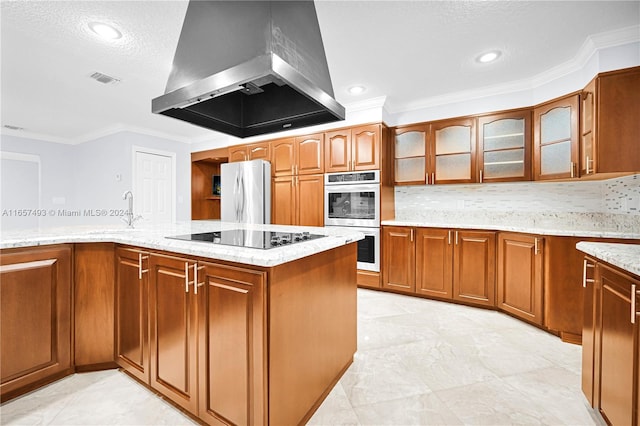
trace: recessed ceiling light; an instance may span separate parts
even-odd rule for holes
[[[96,34],[102,38],[108,40],[115,40],[122,37],[122,33],[112,26],[104,23],[98,22],[93,22],[89,24],[89,28]]]
[[[487,63],[492,62],[499,58],[501,54],[501,52],[496,50],[497,51],[492,51],[482,54],[481,55],[477,57],[477,61],[483,63]]]
[[[351,86],[348,90],[348,94],[349,93],[353,95],[357,95],[365,92],[366,90],[366,88],[364,86],[360,85],[353,85],[355,86]]]

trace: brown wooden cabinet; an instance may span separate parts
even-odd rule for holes
[[[581,95],[582,107],[580,153],[580,175],[587,175],[601,173],[640,172],[640,144],[636,141],[640,130],[640,121],[636,118],[640,116],[640,99],[637,95],[640,91],[640,67],[613,71],[600,74],[589,83]]]
[[[266,398],[267,372],[264,363],[266,356],[266,273],[236,267],[206,263],[197,263],[203,270],[197,275],[204,285],[198,289],[198,360],[199,400],[198,417],[210,424],[230,424],[242,425],[267,423],[265,402]]]
[[[325,172],[329,173],[334,172],[339,172],[380,169],[381,159],[381,150],[382,144],[381,140],[382,125],[378,124],[363,126],[325,133]]]
[[[499,309],[512,314],[526,321],[539,325],[543,325],[543,274],[544,238],[523,234],[500,232],[498,238],[498,294],[497,305]]]
[[[293,138],[282,139],[271,142],[271,169],[273,177],[296,175],[324,173],[324,134],[315,134],[313,135],[301,136]]]
[[[73,372],[72,357],[72,247],[68,245],[53,245],[29,248],[4,250],[0,253],[1,294],[0,303],[0,348],[1,353],[0,368],[0,399],[4,401],[24,392]]]
[[[428,140],[427,153],[428,157],[427,166],[427,173],[431,178],[429,183],[433,184],[442,183],[467,183],[476,182],[476,119],[472,117],[459,118],[434,122],[430,124],[430,134]]]
[[[324,174],[312,174],[310,175],[300,175],[276,177],[272,179],[272,224],[310,226],[324,226]]]
[[[124,370],[144,383],[149,384],[150,376],[149,314],[148,310],[149,298],[149,253],[138,249],[123,247],[118,247],[115,252],[116,264],[116,299],[115,320],[116,337],[115,341],[116,353],[116,362]]]
[[[198,384],[197,359],[198,326],[196,295],[197,284],[196,274],[197,264],[189,259],[159,254],[151,254],[149,264],[149,306],[150,328],[150,386],[189,412],[196,413]]]
[[[428,161],[427,150],[427,140],[429,133],[429,124],[398,127],[394,129],[394,145],[393,149],[394,163],[394,181],[396,185],[410,185],[431,183],[430,175],[427,174]]]
[[[114,243],[83,243],[74,245],[74,307],[73,311],[74,319],[74,362],[76,371],[92,370],[115,367],[114,358],[114,347],[115,337],[114,316],[115,310]]]
[[[594,408],[598,410],[608,424],[617,425],[637,425],[639,421],[638,405],[640,354],[638,299],[640,286],[640,278],[622,271],[605,263],[586,258],[587,265],[595,263],[595,276],[592,286],[586,281],[585,311],[591,309],[583,331],[583,336],[589,336],[587,345],[583,347],[583,390]]]
[[[534,179],[541,180],[563,178],[579,178],[579,117],[579,95],[572,95],[554,101],[537,106],[534,111],[534,153],[533,157]]]
[[[228,158],[229,162],[234,162],[261,159],[268,161],[270,160],[270,143],[267,141],[252,144],[238,145],[232,146],[228,148]]]
[[[597,379],[594,371],[595,363],[596,328],[597,316],[596,302],[599,298],[600,287],[595,285],[595,266],[597,262],[593,259],[588,257],[583,257],[581,270],[582,280],[582,289],[584,293],[583,302],[583,313],[582,344],[582,369],[581,386],[584,394],[592,407],[595,407],[594,392],[594,385]]]
[[[383,288],[393,289],[406,292],[419,294],[444,300],[456,300],[475,305],[495,306],[495,232],[427,228],[383,227]]]
[[[382,235],[383,277],[382,288],[397,290],[410,293],[414,293],[416,288],[415,281],[415,253],[414,228],[408,227],[383,227]]]
[[[478,181],[484,182],[524,181],[531,180],[531,108],[483,116],[478,118],[478,147],[477,151]]]
[[[192,220],[214,219],[220,219],[220,204],[221,202],[220,193],[214,186],[214,176],[220,177],[221,173],[221,164],[228,162],[228,149],[215,149],[213,150],[191,153],[191,216]]]

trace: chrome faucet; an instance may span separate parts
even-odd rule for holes
[[[133,228],[136,221],[143,217],[139,215],[134,217],[133,210],[133,194],[130,190],[123,193],[123,200],[129,200],[128,209],[129,210],[125,213],[125,217],[120,218],[126,223],[129,228]]]

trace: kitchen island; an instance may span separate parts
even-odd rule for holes
[[[212,221],[200,221],[142,229],[72,228],[3,234],[2,239],[2,397],[3,401],[74,371],[120,366],[123,370],[168,399],[195,418],[210,424],[301,424],[309,418],[352,362],[356,347],[356,243],[363,235],[343,229],[230,224]],[[310,232],[324,237],[265,250],[169,239],[172,235],[233,230],[283,232]],[[25,361],[24,353],[36,353]],[[40,295],[34,303],[34,292]]]

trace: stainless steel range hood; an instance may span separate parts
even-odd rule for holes
[[[341,120],[345,118],[345,108],[335,100],[315,8],[313,1],[209,1],[191,0],[188,6],[165,94],[152,100],[152,111],[241,138]]]

